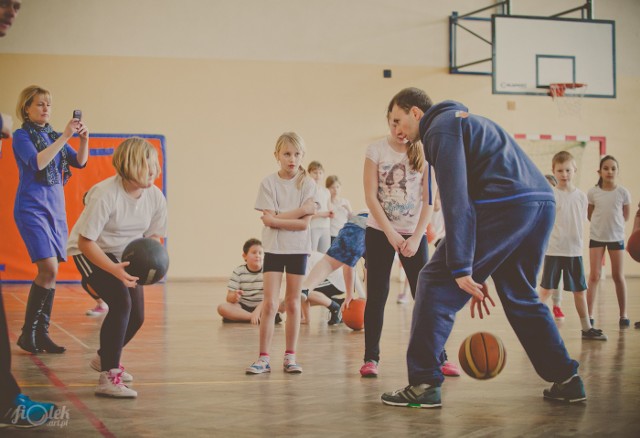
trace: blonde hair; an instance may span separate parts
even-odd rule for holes
[[[310,162],[307,168],[307,170],[309,173],[316,170],[320,170],[324,172],[324,169],[322,165],[319,161],[313,161],[311,162]]]
[[[288,144],[294,147],[298,151],[304,155],[305,151],[305,147],[303,139],[295,132],[284,132],[278,139],[275,146],[275,152],[276,158],[284,146]],[[296,180],[296,188],[301,189],[307,174],[303,166],[300,164],[298,171],[299,173]]]
[[[112,164],[119,176],[126,180],[132,181],[142,185],[146,184],[149,180],[150,173],[154,175],[154,180],[160,175],[161,171],[157,151],[149,142],[142,138],[138,137],[131,137],[121,143],[117,148],[113,155]]]
[[[326,178],[326,180],[325,185],[328,190],[333,184],[337,183],[341,184],[341,183],[337,175],[331,175]]]
[[[576,166],[574,156],[570,153],[566,151],[560,151],[553,156],[552,161],[552,170],[554,170],[556,165],[558,164],[562,164],[568,161],[572,161],[573,163],[574,168],[578,167]]]
[[[29,120],[26,110],[32,103],[34,98],[39,95],[44,95],[48,100],[51,104],[51,93],[47,90],[39,86],[35,85],[31,85],[23,90],[20,94],[18,102],[16,108],[16,115],[20,121],[25,122]]]

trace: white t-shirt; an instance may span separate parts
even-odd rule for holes
[[[310,178],[306,176],[301,189],[297,188],[297,176],[289,180],[282,179],[275,173],[264,178],[260,186],[255,205],[255,210],[270,210],[278,212],[286,212],[299,208],[307,199],[313,199],[316,191],[316,183]],[[309,254],[311,250],[310,228],[300,231],[293,231],[273,228],[264,226],[262,234],[262,244],[265,252],[276,254]]]
[[[378,173],[378,199],[393,228],[400,234],[408,235],[414,232],[419,219],[422,206],[423,179],[428,166],[426,162],[424,172],[420,173],[412,170],[406,153],[399,153],[393,150],[386,137],[368,146],[366,153],[366,158],[372,161],[377,165]],[[371,214],[368,219],[367,226],[382,230]]]
[[[167,215],[166,200],[161,190],[155,185],[142,191],[141,196],[136,199],[130,196],[124,189],[121,176],[115,175],[98,183],[91,188],[86,196],[84,209],[70,233],[67,248],[68,256],[81,255],[78,245],[79,235],[95,242],[106,253],[113,253],[119,261],[127,244],[136,239],[144,237],[155,236],[165,237],[167,229]]]
[[[330,197],[331,197],[329,190],[324,187],[318,186],[314,198],[315,202],[319,204],[318,212],[328,212],[329,210]],[[310,229],[330,229],[330,217],[318,217],[312,219],[310,223]]]
[[[348,200],[344,198],[340,198],[333,202],[332,203],[332,209],[334,214],[334,218],[330,218],[330,233],[332,237],[337,236],[340,230],[349,219],[349,213],[351,210],[351,206]]]
[[[556,215],[553,229],[550,238],[546,254],[550,256],[577,257],[583,255],[583,225],[587,218],[587,196],[577,188],[570,192],[553,187],[556,205]]]
[[[444,217],[442,209],[437,210],[439,211],[433,211],[430,223],[433,229],[434,233],[434,242],[446,236],[445,228],[445,224]]]
[[[613,191],[606,191],[597,186],[593,187],[589,190],[587,195],[589,204],[594,206],[591,218],[590,239],[601,242],[616,242],[625,240],[624,228],[625,224],[623,213],[623,205],[630,205],[630,192],[625,188],[618,185]]]

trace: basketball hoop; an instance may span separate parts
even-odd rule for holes
[[[587,89],[587,84],[581,83],[550,83],[548,94],[553,100],[557,105],[560,115],[575,115],[580,116],[582,101]]]

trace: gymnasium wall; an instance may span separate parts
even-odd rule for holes
[[[0,111],[12,113],[20,90],[31,83],[41,84],[53,93],[53,126],[62,127],[75,107],[83,109],[83,117],[92,132],[149,133],[165,135],[171,267],[169,279],[225,278],[241,260],[241,245],[247,237],[260,236],[261,222],[253,207],[260,179],[277,169],[273,154],[274,142],[281,132],[295,129],[307,142],[306,162],[320,160],[328,173],[340,175],[345,195],[356,209],[363,208],[362,170],[366,145],[386,133],[385,111],[388,100],[398,89],[412,85],[424,88],[434,100],[457,99],[468,105],[471,111],[493,118],[511,132],[592,135],[607,136],[608,151],[621,161],[621,182],[632,192],[632,214],[640,198],[640,174],[635,170],[638,163],[637,101],[640,96],[640,61],[637,53],[640,37],[624,25],[636,27],[640,9],[634,1],[599,2],[598,18],[616,20],[618,33],[618,99],[585,99],[581,118],[560,119],[551,98],[491,95],[491,77],[449,75],[447,71],[447,17],[451,10],[469,11],[487,4],[479,1],[434,2],[370,2],[369,10],[360,2],[326,2],[343,16],[359,16],[350,22],[349,40],[336,42],[334,34],[344,35],[345,30],[328,28],[327,39],[283,34],[283,29],[302,27],[296,20],[278,14],[262,18],[275,20],[262,28],[264,42],[276,44],[272,52],[256,54],[242,52],[250,45],[243,31],[251,33],[252,14],[237,28],[212,29],[202,46],[204,55],[198,58],[181,36],[192,31],[177,14],[176,24],[163,21],[169,12],[152,8],[152,3],[208,6],[203,1],[174,2],[134,2],[139,6],[123,7],[122,15],[145,4],[147,15],[157,14],[163,31],[171,35],[170,25],[180,26],[175,43],[166,36],[155,43],[148,41],[156,22],[148,18],[134,22],[127,17],[117,33],[129,36],[128,44],[112,32],[100,39],[100,31],[119,17],[92,15],[93,28],[88,28],[77,1],[60,0],[56,9],[47,10],[49,19],[69,19],[82,30],[82,44],[69,49],[69,31],[45,33],[44,43],[33,41],[41,18],[26,10],[33,4],[52,9],[49,2],[26,0],[11,35],[0,41]],[[362,23],[378,19],[382,9],[410,18],[412,27],[378,26],[376,34]],[[234,6],[224,5],[225,13],[241,15],[242,7],[263,2],[241,1]],[[237,43],[243,60],[223,55],[221,47]],[[640,275],[640,265],[627,258],[626,273]],[[368,47],[362,58],[347,59],[359,45]],[[278,43],[287,40],[287,56],[278,56]],[[12,215],[12,205],[0,205],[0,215]],[[579,169],[597,182],[596,169]],[[60,4],[77,5],[75,10],[60,11]],[[384,79],[382,69],[393,69],[393,78]],[[507,111],[507,100],[516,102],[516,111]],[[114,51],[109,39],[113,36],[121,48]],[[264,2],[279,5],[306,2]],[[302,51],[296,42],[312,45]],[[279,38],[267,39],[269,29]],[[309,59],[316,49],[318,60]],[[417,11],[424,11],[424,16],[416,18]],[[292,6],[291,15],[300,12]],[[208,2],[217,7],[223,2]]]

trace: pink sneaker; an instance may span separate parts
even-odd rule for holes
[[[378,375],[378,362],[377,362],[373,360],[367,360],[360,369],[360,373],[362,377],[368,377],[366,378],[377,377]]]
[[[108,312],[109,308],[105,304],[105,307],[101,307],[101,305],[97,304],[95,308],[87,310],[86,313],[87,316],[99,316],[104,315]]]
[[[560,307],[558,306],[553,306],[552,312],[553,311],[554,318],[560,320],[565,318],[565,316]]]
[[[451,362],[447,361],[445,361],[441,367],[441,369],[442,373],[446,376],[454,377],[456,376],[460,376],[460,371],[459,367],[455,364]]]

